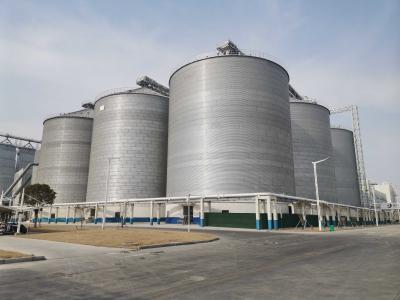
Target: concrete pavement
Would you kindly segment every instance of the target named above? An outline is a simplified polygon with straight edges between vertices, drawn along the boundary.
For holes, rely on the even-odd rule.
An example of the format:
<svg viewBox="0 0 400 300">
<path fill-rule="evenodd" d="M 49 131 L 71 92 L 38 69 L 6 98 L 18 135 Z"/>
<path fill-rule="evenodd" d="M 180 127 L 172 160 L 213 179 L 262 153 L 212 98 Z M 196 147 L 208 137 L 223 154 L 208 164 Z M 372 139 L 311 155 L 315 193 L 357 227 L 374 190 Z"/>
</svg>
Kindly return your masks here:
<svg viewBox="0 0 400 300">
<path fill-rule="evenodd" d="M 49 261 L 0 266 L 0 288 L 2 299 L 91 299 L 325 299 L 400 299 L 400 226 L 394 225 L 333 233 L 313 234 L 300 234 L 257 232 L 232 232 L 224 231 L 216 232 L 222 240 L 212 243 L 128 252 L 120 249 L 94 249 L 90 246 L 79 246 L 71 245 L 64 249 L 53 244 Z M 0 249 L 5 243 L 2 236 L 0 237 Z M 39 243 L 31 249 L 40 248 Z"/>
</svg>

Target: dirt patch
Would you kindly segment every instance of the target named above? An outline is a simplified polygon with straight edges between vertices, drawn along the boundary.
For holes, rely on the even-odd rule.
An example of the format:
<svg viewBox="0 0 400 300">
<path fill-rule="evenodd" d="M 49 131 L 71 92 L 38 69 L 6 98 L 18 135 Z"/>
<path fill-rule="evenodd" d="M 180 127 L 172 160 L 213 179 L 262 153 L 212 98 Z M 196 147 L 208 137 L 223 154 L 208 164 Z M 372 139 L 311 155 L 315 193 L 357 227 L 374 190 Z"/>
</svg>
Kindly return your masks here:
<svg viewBox="0 0 400 300">
<path fill-rule="evenodd" d="M 131 228 L 112 228 L 108 227 L 103 230 L 98 227 L 85 227 L 75 226 L 52 225 L 35 228 L 31 228 L 29 234 L 18 237 L 54 241 L 98 246 L 136 249 L 145 246 L 168 244 L 185 243 L 211 241 L 217 238 L 216 235 L 205 233 L 174 231 Z"/>
<path fill-rule="evenodd" d="M 8 259 L 13 258 L 28 257 L 32 255 L 30 255 L 17 252 L 10 251 L 0 250 L 0 259 Z"/>
</svg>

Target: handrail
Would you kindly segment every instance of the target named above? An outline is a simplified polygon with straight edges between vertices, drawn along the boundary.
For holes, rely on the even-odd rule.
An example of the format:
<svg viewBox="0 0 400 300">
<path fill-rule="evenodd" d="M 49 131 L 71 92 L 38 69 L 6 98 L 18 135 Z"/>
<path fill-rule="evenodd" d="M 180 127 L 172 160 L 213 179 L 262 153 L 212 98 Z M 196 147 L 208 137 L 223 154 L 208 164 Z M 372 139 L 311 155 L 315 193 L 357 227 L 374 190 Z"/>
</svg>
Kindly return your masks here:
<svg viewBox="0 0 400 300">
<path fill-rule="evenodd" d="M 7 139 L 12 138 L 10 139 L 18 140 L 26 142 L 31 142 L 39 144 L 41 143 L 41 140 L 34 139 L 30 138 L 24 137 L 19 136 L 7 133 L 0 133 L 0 137 L 3 137 Z"/>
<path fill-rule="evenodd" d="M 245 56 L 256 57 L 266 59 L 271 61 L 279 65 L 285 69 L 288 73 L 288 69 L 285 63 L 284 63 L 278 58 L 268 53 L 250 49 L 246 49 L 240 48 L 241 52 L 243 52 L 243 55 L 238 54 L 226 55 L 223 54 L 217 51 L 215 51 L 205 52 L 195 56 L 182 60 L 178 67 L 173 68 L 171 75 L 177 71 L 175 70 L 177 70 L 183 66 L 193 62 L 208 58 L 217 57 L 230 56 Z"/>
<path fill-rule="evenodd" d="M 109 89 L 102 92 L 96 95 L 95 98 L 94 102 L 95 102 L 104 97 L 115 94 L 127 92 L 132 91 L 136 89 L 138 89 L 138 87 L 119 87 L 117 88 Z"/>
</svg>

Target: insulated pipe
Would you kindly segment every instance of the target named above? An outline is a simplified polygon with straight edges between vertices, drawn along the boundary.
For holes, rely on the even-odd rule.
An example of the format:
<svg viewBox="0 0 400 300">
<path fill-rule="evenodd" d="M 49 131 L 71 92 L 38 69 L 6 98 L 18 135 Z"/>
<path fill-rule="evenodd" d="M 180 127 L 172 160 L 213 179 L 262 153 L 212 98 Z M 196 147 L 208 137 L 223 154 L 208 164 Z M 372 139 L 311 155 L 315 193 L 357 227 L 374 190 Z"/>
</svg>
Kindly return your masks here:
<svg viewBox="0 0 400 300">
<path fill-rule="evenodd" d="M 122 221 L 122 225 L 123 227 L 126 223 L 126 214 L 127 206 L 127 202 L 125 201 L 123 205 L 123 212 Z"/>
<path fill-rule="evenodd" d="M 57 218 L 58 220 L 59 207 L 56 207 L 55 210 L 55 223 L 57 224 L 58 223 Z"/>
<path fill-rule="evenodd" d="M 107 206 L 103 205 L 102 214 L 103 214 L 102 219 L 102 229 L 104 229 L 104 227 L 106 220 L 106 207 Z M 73 221 L 75 224 L 75 207 L 74 210 L 74 217 Z"/>
<path fill-rule="evenodd" d="M 259 196 L 257 196 L 253 199 L 255 199 L 255 205 L 256 221 L 256 229 L 259 230 L 261 229 L 260 219 L 259 202 Z"/>
<path fill-rule="evenodd" d="M 160 219 L 161 209 L 161 205 L 160 203 L 156 204 L 158 205 L 157 210 L 157 224 L 160 225 Z"/>
<path fill-rule="evenodd" d="M 332 221 L 331 225 L 336 226 L 336 214 L 333 206 L 332 208 L 331 206 L 330 210 L 330 214 L 332 219 L 331 223 Z"/>
<path fill-rule="evenodd" d="M 98 208 L 98 204 L 96 204 L 95 209 L 94 224 L 97 224 Z"/>
<path fill-rule="evenodd" d="M 187 213 L 187 232 L 190 232 L 190 220 L 191 222 L 190 217 L 190 194 L 186 197 Z"/>
<path fill-rule="evenodd" d="M 306 203 L 302 202 L 302 215 L 304 223 L 303 228 L 305 229 L 307 225 L 306 214 L 305 208 L 305 204 Z"/>
<path fill-rule="evenodd" d="M 49 213 L 48 224 L 52 223 L 51 222 L 52 208 L 52 206 L 50 206 Z"/>
<path fill-rule="evenodd" d="M 268 226 L 266 227 L 270 230 L 274 229 L 273 228 L 272 209 L 271 211 L 271 196 L 267 196 L 267 220 Z"/>
<path fill-rule="evenodd" d="M 285 194 L 280 194 L 270 193 L 264 192 L 266 193 L 237 194 L 229 194 L 213 195 L 203 196 L 204 200 L 209 201 L 214 198 L 220 201 L 224 198 L 252 198 L 247 202 L 253 201 L 253 197 L 257 195 L 261 197 L 274 196 L 274 197 L 283 198 L 289 201 L 290 200 L 304 201 L 308 203 L 316 203 L 315 199 L 304 198 L 300 197 L 292 196 Z M 186 201 L 186 197 L 162 197 L 160 198 L 146 198 L 124 199 L 119 200 L 107 201 L 113 204 L 124 202 L 126 201 L 130 203 L 147 203 L 152 200 L 157 202 L 168 203 L 182 203 L 182 201 Z M 96 202 L 85 202 L 73 203 L 75 205 L 87 205 L 99 203 L 100 204 L 104 203 L 104 201 L 98 201 Z M 191 202 L 200 202 L 201 196 L 191 196 Z M 339 207 L 345 207 L 358 208 L 355 206 L 348 205 L 342 204 L 336 204 L 335 205 Z M 66 206 L 72 203 L 58 203 L 60 204 L 55 204 L 52 206 Z M 330 202 L 320 200 L 320 203 L 325 204 L 334 204 Z M 233 201 L 228 199 L 224 201 L 226 202 Z"/>
<path fill-rule="evenodd" d="M 347 209 L 347 225 L 350 226 L 351 224 L 351 212 L 349 206 Z"/>
<path fill-rule="evenodd" d="M 152 227 L 153 223 L 153 201 L 150 201 L 150 224 Z"/>
<path fill-rule="evenodd" d="M 200 220 L 199 224 L 201 228 L 202 227 L 205 225 L 204 222 L 204 198 L 201 198 L 200 203 Z"/>
<path fill-rule="evenodd" d="M 274 229 L 278 229 L 279 225 L 278 220 L 277 208 L 277 204 L 276 197 L 273 201 L 272 205 L 273 209 L 272 207 L 273 217 L 273 227 Z"/>
<path fill-rule="evenodd" d="M 360 210 L 356 209 L 356 215 L 357 221 L 357 225 L 359 225 L 360 220 L 359 211 Z"/>
<path fill-rule="evenodd" d="M 331 225 L 330 224 L 329 215 L 329 208 L 328 204 L 325 208 L 326 225 L 327 226 Z"/>
<path fill-rule="evenodd" d="M 130 224 L 133 224 L 134 220 L 134 204 L 131 204 L 130 209 Z"/>
<path fill-rule="evenodd" d="M 69 222 L 68 218 L 69 220 L 69 216 L 70 206 L 67 206 L 67 211 L 66 220 L 66 224 L 70 223 Z"/>
</svg>

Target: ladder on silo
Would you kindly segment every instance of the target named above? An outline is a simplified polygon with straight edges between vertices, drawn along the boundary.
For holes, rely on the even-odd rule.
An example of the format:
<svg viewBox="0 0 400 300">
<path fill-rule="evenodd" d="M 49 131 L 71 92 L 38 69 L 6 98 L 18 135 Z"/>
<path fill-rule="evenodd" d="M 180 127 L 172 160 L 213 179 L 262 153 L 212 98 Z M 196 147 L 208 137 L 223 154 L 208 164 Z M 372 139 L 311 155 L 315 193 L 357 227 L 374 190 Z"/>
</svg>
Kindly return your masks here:
<svg viewBox="0 0 400 300">
<path fill-rule="evenodd" d="M 352 105 L 330 110 L 331 114 L 334 114 L 346 112 L 351 112 L 352 119 L 353 135 L 354 142 L 355 148 L 355 152 L 357 167 L 358 178 L 361 196 L 361 202 L 364 207 L 369 207 L 368 187 L 367 184 L 365 167 L 362 143 L 359 117 L 358 108 L 356 105 Z"/>
</svg>

